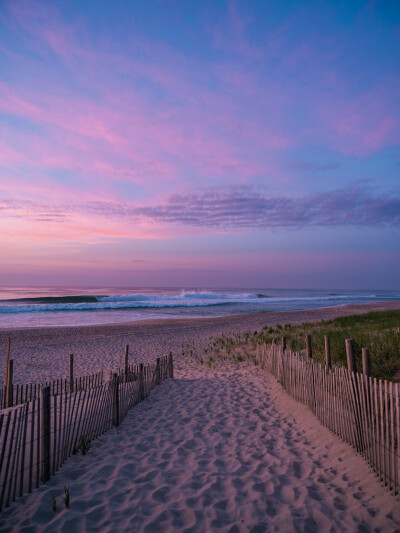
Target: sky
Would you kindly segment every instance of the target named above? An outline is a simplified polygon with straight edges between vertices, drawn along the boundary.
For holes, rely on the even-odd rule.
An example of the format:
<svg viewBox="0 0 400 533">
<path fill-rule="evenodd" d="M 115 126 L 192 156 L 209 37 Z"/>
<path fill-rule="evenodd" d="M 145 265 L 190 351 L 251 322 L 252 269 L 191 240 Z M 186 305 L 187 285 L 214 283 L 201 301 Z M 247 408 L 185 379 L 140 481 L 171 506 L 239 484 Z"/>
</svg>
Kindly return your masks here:
<svg viewBox="0 0 400 533">
<path fill-rule="evenodd" d="M 70 0 L 0 0 L 0 285 L 128 285 L 132 286 L 399 289 L 400 281 L 400 3 L 396 0 L 341 1 L 251 0 L 242 1 Z"/>
</svg>

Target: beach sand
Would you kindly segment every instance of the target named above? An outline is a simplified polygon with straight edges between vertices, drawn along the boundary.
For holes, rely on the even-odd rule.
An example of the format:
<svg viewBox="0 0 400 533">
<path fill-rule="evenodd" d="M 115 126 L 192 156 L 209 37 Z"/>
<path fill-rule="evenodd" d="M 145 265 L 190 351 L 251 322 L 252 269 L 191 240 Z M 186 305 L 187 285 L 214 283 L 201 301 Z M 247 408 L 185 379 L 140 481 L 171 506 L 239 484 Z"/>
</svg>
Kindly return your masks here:
<svg viewBox="0 0 400 533">
<path fill-rule="evenodd" d="M 145 362 L 173 350 L 175 363 L 175 379 L 166 381 L 152 392 L 149 398 L 131 410 L 121 426 L 96 439 L 88 454 L 73 456 L 48 483 L 14 503 L 0 515 L 0 531 L 144 531 L 243 532 L 400 531 L 400 503 L 379 482 L 365 461 L 350 447 L 321 425 L 307 408 L 291 399 L 271 376 L 248 361 L 237 363 L 224 361 L 212 368 L 199 364 L 196 358 L 180 355 L 183 343 L 193 343 L 199 352 L 212 335 L 259 329 L 265 325 L 296 323 L 382 309 L 400 309 L 400 303 L 356 305 L 320 310 L 230 317 L 226 318 L 73 328 L 31 329 L 0 332 L 0 346 L 5 346 L 6 337 L 11 333 L 14 368 L 20 366 L 21 380 L 66 376 L 67 354 L 76 352 L 84 373 L 112 369 L 121 364 L 123 345 L 130 343 L 132 359 Z M 65 484 L 71 488 L 71 507 L 64 508 L 62 497 Z M 53 494 L 59 506 L 54 513 L 49 502 Z"/>
<path fill-rule="evenodd" d="M 122 365 L 124 345 L 129 344 L 130 362 L 151 362 L 157 357 L 173 352 L 174 357 L 182 353 L 182 345 L 193 345 L 197 354 L 201 353 L 211 336 L 228 335 L 250 331 L 260 330 L 266 325 L 270 326 L 327 320 L 341 316 L 380 310 L 400 309 L 400 301 L 380 303 L 359 304 L 321 309 L 241 315 L 217 318 L 145 321 L 129 323 L 92 326 L 12 329 L 0 329 L 0 384 L 4 385 L 4 373 L 6 357 L 7 337 L 12 338 L 11 355 L 14 361 L 14 383 L 28 383 L 68 377 L 69 354 L 75 353 L 74 368 L 75 375 L 87 375 L 104 370 L 107 374 Z"/>
</svg>

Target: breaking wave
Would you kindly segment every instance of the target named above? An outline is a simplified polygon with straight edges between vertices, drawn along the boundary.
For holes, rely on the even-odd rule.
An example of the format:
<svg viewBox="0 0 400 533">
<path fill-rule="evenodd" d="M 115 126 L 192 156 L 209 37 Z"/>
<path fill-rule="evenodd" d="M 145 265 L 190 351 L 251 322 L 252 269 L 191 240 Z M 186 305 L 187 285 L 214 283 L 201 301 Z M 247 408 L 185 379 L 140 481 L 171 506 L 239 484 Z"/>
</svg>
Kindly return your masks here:
<svg viewBox="0 0 400 533">
<path fill-rule="evenodd" d="M 339 301 L 346 301 L 375 298 L 376 294 L 362 295 L 352 295 L 336 294 L 313 296 L 271 297 L 261 293 L 218 293 L 207 291 L 182 291 L 175 295 L 150 295 L 141 293 L 107 296 L 90 296 L 84 295 L 80 296 L 50 297 L 31 298 L 5 301 L 0 306 L 0 313 L 24 313 L 70 311 L 96 311 L 105 310 L 183 308 L 232 305 L 263 304 L 269 303 L 274 304 L 295 302 L 300 303 Z"/>
</svg>

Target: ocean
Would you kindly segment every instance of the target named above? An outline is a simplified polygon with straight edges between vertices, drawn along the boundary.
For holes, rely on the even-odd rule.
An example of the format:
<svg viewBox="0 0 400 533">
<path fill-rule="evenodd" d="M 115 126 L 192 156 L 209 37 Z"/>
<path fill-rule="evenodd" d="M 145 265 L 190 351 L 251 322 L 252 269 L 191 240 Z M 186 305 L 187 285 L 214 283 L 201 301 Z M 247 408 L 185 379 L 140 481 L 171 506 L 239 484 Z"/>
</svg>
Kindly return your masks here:
<svg viewBox="0 0 400 533">
<path fill-rule="evenodd" d="M 337 290 L 249 289 L 206 289 L 110 287 L 0 287 L 0 328 L 19 328 L 44 326 L 48 327 L 105 324 L 151 319 L 216 317 L 252 313 L 323 308 L 356 303 L 381 302 L 400 299 L 400 290 L 341 291 Z"/>
</svg>

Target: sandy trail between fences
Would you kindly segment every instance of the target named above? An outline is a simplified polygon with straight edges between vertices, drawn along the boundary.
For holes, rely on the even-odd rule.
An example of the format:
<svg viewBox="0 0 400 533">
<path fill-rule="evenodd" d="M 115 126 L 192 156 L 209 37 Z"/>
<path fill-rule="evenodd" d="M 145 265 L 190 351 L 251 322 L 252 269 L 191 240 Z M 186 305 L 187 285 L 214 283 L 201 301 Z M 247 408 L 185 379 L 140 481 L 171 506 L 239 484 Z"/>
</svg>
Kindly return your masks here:
<svg viewBox="0 0 400 533">
<path fill-rule="evenodd" d="M 400 507 L 397 500 L 382 487 L 363 459 L 320 424 L 308 409 L 288 397 L 274 378 L 249 362 L 221 364 L 217 369 L 202 366 L 188 358 L 176 358 L 175 379 L 165 382 L 154 390 L 149 398 L 131 410 L 122 425 L 96 440 L 88 455 L 73 456 L 47 484 L 15 503 L 0 516 L 0 531 L 103 531 L 161 532 L 165 531 L 222 532 L 243 532 L 400 531 Z M 64 484 L 70 486 L 71 506 L 66 510 L 62 500 Z M 52 494 L 56 497 L 58 507 L 55 513 L 49 503 Z"/>
</svg>

